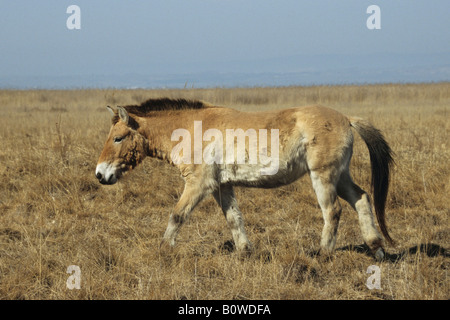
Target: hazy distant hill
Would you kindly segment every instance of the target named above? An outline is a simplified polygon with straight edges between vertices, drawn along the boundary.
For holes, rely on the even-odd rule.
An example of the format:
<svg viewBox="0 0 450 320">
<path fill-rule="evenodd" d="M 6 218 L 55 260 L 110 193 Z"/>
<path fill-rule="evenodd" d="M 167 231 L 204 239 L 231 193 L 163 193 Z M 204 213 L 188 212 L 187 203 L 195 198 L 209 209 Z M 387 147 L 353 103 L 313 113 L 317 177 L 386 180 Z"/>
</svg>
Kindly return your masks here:
<svg viewBox="0 0 450 320">
<path fill-rule="evenodd" d="M 78 88 L 141 88 L 228 87 L 276 86 L 334 84 L 349 84 L 425 82 L 450 81 L 450 53 L 428 55 L 422 54 L 378 54 L 356 55 L 300 55 L 269 59 L 238 61 L 219 61 L 184 63 L 174 63 L 169 72 L 160 69 L 156 70 L 147 70 L 144 65 L 141 73 L 119 74 L 112 74 L 46 75 L 23 76 L 19 75 L 0 75 L 0 88 L 13 88 L 18 89 L 41 88 L 59 89 Z"/>
</svg>

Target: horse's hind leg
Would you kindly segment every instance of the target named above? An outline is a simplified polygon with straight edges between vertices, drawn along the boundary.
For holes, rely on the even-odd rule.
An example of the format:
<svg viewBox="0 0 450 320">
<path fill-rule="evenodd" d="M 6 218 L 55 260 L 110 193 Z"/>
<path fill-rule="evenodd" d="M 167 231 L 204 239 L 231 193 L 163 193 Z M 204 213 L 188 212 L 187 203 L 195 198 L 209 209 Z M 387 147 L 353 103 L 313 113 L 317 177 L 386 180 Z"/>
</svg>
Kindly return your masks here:
<svg viewBox="0 0 450 320">
<path fill-rule="evenodd" d="M 238 206 L 237 201 L 234 194 L 233 187 L 228 185 L 220 185 L 220 188 L 213 193 L 214 197 L 217 202 L 221 207 L 231 231 L 236 248 L 241 252 L 251 252 L 251 244 L 247 237 L 244 226 L 243 218 Z"/>
<path fill-rule="evenodd" d="M 331 252 L 335 247 L 337 231 L 340 217 L 342 209 L 338 199 L 335 185 L 336 179 L 335 174 L 332 169 L 327 170 L 314 171 L 311 171 L 310 175 L 313 187 L 323 214 L 324 224 L 321 240 L 321 248 L 327 253 Z"/>
<path fill-rule="evenodd" d="M 343 171 L 337 185 L 337 191 L 339 196 L 345 200 L 356 210 L 358 214 L 360 227 L 363 238 L 365 242 L 369 247 L 376 258 L 380 260 L 385 256 L 382 247 L 382 238 L 375 226 L 374 219 L 369 198 L 366 192 L 353 182 L 348 171 Z"/>
</svg>

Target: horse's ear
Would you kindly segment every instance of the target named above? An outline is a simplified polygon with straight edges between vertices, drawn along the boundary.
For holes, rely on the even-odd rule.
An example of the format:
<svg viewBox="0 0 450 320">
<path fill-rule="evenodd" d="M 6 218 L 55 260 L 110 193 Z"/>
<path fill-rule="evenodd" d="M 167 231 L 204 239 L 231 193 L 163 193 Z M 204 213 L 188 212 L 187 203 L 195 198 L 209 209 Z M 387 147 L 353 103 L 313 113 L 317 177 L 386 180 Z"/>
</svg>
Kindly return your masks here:
<svg viewBox="0 0 450 320">
<path fill-rule="evenodd" d="M 128 124 L 129 118 L 129 116 L 127 112 L 123 107 L 117 106 L 118 113 L 121 120 L 126 124 Z"/>
<path fill-rule="evenodd" d="M 105 107 L 107 108 L 110 113 L 111 113 L 113 117 L 117 114 L 116 113 L 113 109 L 113 108 L 109 106 Z"/>
</svg>

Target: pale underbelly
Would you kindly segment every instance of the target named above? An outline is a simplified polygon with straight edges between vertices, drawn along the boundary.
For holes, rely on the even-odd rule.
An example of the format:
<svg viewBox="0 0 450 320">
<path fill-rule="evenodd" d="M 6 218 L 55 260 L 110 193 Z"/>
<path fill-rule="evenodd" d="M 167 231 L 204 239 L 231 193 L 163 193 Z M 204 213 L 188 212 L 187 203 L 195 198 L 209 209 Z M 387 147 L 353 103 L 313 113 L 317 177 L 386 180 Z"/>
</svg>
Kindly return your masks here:
<svg viewBox="0 0 450 320">
<path fill-rule="evenodd" d="M 295 181 L 305 174 L 308 170 L 306 162 L 302 160 L 297 161 L 281 162 L 276 166 L 266 167 L 259 165 L 242 164 L 238 165 L 234 164 L 230 165 L 223 165 L 219 167 L 219 182 L 222 184 L 229 184 L 237 186 L 268 188 L 273 188 L 289 184 Z"/>
</svg>

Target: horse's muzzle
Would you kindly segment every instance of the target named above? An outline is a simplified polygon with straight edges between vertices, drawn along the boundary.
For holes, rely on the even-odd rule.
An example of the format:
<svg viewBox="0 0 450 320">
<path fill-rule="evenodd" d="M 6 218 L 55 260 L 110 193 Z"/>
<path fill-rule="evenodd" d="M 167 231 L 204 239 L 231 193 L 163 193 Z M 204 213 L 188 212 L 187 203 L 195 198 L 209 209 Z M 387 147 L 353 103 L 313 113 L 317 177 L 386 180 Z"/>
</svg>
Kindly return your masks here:
<svg viewBox="0 0 450 320">
<path fill-rule="evenodd" d="M 110 175 L 107 180 L 101 173 L 96 173 L 96 177 L 99 181 L 102 184 L 107 185 L 111 185 L 117 182 L 117 179 L 114 175 Z"/>
<path fill-rule="evenodd" d="M 106 165 L 105 163 L 100 163 L 97 167 L 95 175 L 101 184 L 109 185 L 114 184 L 116 183 L 120 175 L 121 174 L 110 165 Z"/>
</svg>

